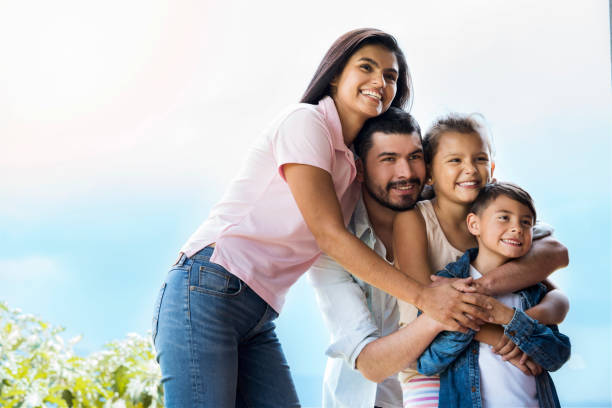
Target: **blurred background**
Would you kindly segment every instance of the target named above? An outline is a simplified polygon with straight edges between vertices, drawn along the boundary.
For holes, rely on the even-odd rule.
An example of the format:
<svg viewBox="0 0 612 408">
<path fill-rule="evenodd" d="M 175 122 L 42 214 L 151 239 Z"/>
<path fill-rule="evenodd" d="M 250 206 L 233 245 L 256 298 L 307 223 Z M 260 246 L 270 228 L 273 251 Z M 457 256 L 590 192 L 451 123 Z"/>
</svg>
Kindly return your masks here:
<svg viewBox="0 0 612 408">
<path fill-rule="evenodd" d="M 406 55 L 416 91 L 412 111 L 424 129 L 439 115 L 454 111 L 483 113 L 491 129 L 496 149 L 496 177 L 521 184 L 534 196 L 540 218 L 554 226 L 556 237 L 570 249 L 570 267 L 555 273 L 552 279 L 570 296 L 571 311 L 560 329 L 572 338 L 572 359 L 553 376 L 564 407 L 611 406 L 611 158 L 610 16 L 607 0 L 563 1 L 405 1 L 235 1 L 110 0 L 103 2 L 25 0 L 0 4 L 0 300 L 67 329 L 66 336 L 84 335 L 75 348 L 83 356 L 130 332 L 145 334 L 150 328 L 153 304 L 160 286 L 181 245 L 200 224 L 240 166 L 253 139 L 287 105 L 298 101 L 327 48 L 340 34 L 358 27 L 377 27 L 395 35 Z M 304 406 L 318 407 L 328 336 L 307 280 L 301 279 L 291 291 L 277 327 Z"/>
</svg>

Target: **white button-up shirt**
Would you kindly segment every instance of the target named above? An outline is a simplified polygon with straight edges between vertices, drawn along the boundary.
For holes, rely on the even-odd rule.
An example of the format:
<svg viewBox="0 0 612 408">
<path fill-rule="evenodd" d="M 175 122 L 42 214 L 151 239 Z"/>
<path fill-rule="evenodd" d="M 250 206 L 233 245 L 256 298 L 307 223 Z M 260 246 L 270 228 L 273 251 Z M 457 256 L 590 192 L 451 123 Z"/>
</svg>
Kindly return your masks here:
<svg viewBox="0 0 612 408">
<path fill-rule="evenodd" d="M 401 388 L 395 374 L 379 384 L 367 380 L 355 367 L 356 359 L 367 344 L 398 329 L 399 314 L 396 298 L 362 281 L 351 274 L 324 253 L 308 272 L 308 277 L 315 290 L 318 303 L 331 336 L 331 342 L 326 352 L 328 357 L 323 384 L 323 407 L 371 408 L 376 405 L 385 408 L 402 407 L 402 397 Z M 376 236 L 370 223 L 364 203 L 360 198 L 348 227 L 352 233 L 384 259 L 386 259 L 386 249 L 380 239 Z"/>
</svg>

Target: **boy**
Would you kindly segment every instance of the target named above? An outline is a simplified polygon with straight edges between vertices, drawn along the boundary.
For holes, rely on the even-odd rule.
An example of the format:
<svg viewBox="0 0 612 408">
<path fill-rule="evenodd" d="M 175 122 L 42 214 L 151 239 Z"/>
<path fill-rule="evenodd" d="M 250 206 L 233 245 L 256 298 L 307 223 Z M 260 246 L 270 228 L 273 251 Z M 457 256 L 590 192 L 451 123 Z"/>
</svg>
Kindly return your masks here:
<svg viewBox="0 0 612 408">
<path fill-rule="evenodd" d="M 473 340 L 475 333 L 441 332 L 418 360 L 418 371 L 426 375 L 440 374 L 439 407 L 559 407 L 559 401 L 551 378 L 547 371 L 557 370 L 570 356 L 570 343 L 568 337 L 560 333 L 556 326 L 544 326 L 525 314 L 523 310 L 538 304 L 546 292 L 544 285 L 539 284 L 514 293 L 497 297 L 492 314 L 494 323 L 502 325 L 506 336 L 546 371 L 534 377 L 523 374 L 518 368 L 505 362 L 486 345 Z M 468 250 L 458 261 L 449 264 L 438 275 L 453 278 L 465 278 L 471 276 L 476 279 L 508 261 L 522 256 L 529 250 L 532 240 L 532 226 L 535 221 L 536 213 L 532 200 L 528 193 L 516 185 L 501 182 L 486 185 L 480 192 L 473 204 L 467 217 L 468 230 L 477 238 L 480 247 Z"/>
</svg>

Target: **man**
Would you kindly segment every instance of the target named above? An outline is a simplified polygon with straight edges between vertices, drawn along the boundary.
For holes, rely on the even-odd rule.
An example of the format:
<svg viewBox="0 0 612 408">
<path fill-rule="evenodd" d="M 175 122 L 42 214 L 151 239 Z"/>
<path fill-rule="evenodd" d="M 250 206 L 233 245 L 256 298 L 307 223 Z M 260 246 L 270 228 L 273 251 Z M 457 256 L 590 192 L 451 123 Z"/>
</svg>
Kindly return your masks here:
<svg viewBox="0 0 612 408">
<path fill-rule="evenodd" d="M 399 312 L 395 298 L 354 277 L 324 253 L 307 274 L 316 292 L 318 302 L 331 335 L 331 343 L 327 351 L 328 358 L 323 385 L 323 407 L 402 407 L 402 392 L 395 374 L 417 359 L 441 329 L 439 323 L 423 315 L 409 325 L 398 330 Z M 358 203 L 348 227 L 350 231 L 389 263 L 393 263 L 392 228 L 395 212 L 408 210 L 414 206 L 422 189 L 426 175 L 419 125 L 410 114 L 396 108 L 390 108 L 387 112 L 366 122 L 355 142 L 358 178 L 362 185 L 362 198 Z M 548 263 L 541 262 L 538 267 L 555 269 L 563 265 L 563 247 L 551 239 L 543 239 L 545 248 L 541 246 L 538 258 L 548 257 Z"/>
</svg>

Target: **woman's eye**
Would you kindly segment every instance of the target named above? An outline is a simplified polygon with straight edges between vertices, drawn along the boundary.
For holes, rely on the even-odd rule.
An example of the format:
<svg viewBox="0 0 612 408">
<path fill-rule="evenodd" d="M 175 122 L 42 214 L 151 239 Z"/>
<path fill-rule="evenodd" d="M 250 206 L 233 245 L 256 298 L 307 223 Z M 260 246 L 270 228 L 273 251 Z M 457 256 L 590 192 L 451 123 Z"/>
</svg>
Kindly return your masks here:
<svg viewBox="0 0 612 408">
<path fill-rule="evenodd" d="M 388 82 L 396 82 L 397 80 L 396 76 L 392 74 L 386 74 L 385 76 L 385 80 Z"/>
<path fill-rule="evenodd" d="M 369 72 L 373 69 L 372 68 L 369 64 L 362 64 L 361 66 L 360 64 L 360 68 L 361 68 L 366 71 Z"/>
</svg>

